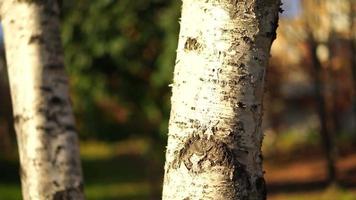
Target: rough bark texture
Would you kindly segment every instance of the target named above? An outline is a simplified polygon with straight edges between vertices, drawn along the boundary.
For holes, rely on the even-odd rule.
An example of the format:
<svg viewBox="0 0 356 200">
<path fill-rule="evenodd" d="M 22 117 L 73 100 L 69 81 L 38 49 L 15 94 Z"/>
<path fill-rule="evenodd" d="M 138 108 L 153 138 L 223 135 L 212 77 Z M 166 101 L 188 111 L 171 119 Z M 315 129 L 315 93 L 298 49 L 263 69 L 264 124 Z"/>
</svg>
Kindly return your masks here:
<svg viewBox="0 0 356 200">
<path fill-rule="evenodd" d="M 13 103 L 15 127 L 17 134 L 21 166 L 20 170 L 24 200 L 79 200 L 84 199 L 82 188 L 83 183 L 77 138 L 72 110 L 68 94 L 67 77 L 64 70 L 63 55 L 60 38 L 59 25 L 59 12 L 56 0 L 26 0 L 2 0 L 1 5 L 1 19 L 4 30 L 6 54 L 12 99 Z"/>
<path fill-rule="evenodd" d="M 163 192 L 163 200 L 233 200 L 257 200 L 266 198 L 265 182 L 263 176 L 261 146 L 263 135 L 261 128 L 262 109 L 265 69 L 270 55 L 269 52 L 272 41 L 275 40 L 280 0 L 183 0 L 181 25 L 173 85 L 172 107 L 169 125 L 169 134 L 166 156 L 165 172 Z"/>
</svg>

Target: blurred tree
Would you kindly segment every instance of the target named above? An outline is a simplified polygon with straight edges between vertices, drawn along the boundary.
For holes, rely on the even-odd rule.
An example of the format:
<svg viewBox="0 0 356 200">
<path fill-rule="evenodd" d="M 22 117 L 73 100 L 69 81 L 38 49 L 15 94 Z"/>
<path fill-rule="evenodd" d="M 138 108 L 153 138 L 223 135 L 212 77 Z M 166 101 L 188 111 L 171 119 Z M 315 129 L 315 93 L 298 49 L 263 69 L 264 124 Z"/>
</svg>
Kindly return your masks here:
<svg viewBox="0 0 356 200">
<path fill-rule="evenodd" d="M 349 35 L 350 33 L 351 59 L 351 67 L 353 82 L 353 109 L 355 119 L 356 117 L 356 1 L 354 0 L 349 0 L 350 11 L 349 15 L 350 25 L 350 30 Z M 356 132 L 356 127 L 355 130 Z"/>
<path fill-rule="evenodd" d="M 67 77 L 64 70 L 63 53 L 60 42 L 59 21 L 59 11 L 56 0 L 5 0 L 0 3 L 1 19 L 4 29 L 6 54 L 12 99 L 14 110 L 14 119 L 18 142 L 21 166 L 20 170 L 23 198 L 27 200 L 40 199 L 84 199 L 82 188 L 83 184 L 76 131 L 67 89 Z"/>
<path fill-rule="evenodd" d="M 335 139 L 333 133 L 334 129 L 331 126 L 330 121 L 328 122 L 326 103 L 325 95 L 324 87 L 325 89 L 325 83 L 323 77 L 323 72 L 322 65 L 319 60 L 317 54 L 317 43 L 313 37 L 313 36 L 309 35 L 308 39 L 308 43 L 310 47 L 311 64 L 313 68 L 313 72 L 314 81 L 316 106 L 320 122 L 320 131 L 322 142 L 324 149 L 326 157 L 327 162 L 328 178 L 329 182 L 334 182 L 336 179 L 336 166 L 335 168 L 336 160 L 336 152 Z"/>
<path fill-rule="evenodd" d="M 264 84 L 265 68 L 268 62 L 271 43 L 275 39 L 280 1 L 209 1 L 183 0 L 181 25 L 173 85 L 172 108 L 170 118 L 163 193 L 163 200 L 186 199 L 266 199 L 265 182 L 263 177 L 261 147 L 263 137 L 261 124 L 262 112 L 262 98 L 264 91 Z"/>
<path fill-rule="evenodd" d="M 168 85 L 172 75 L 178 31 L 178 21 L 180 1 L 166 0 L 122 0 L 118 1 L 106 0 L 81 0 L 77 1 L 63 0 L 62 31 L 66 62 L 70 73 L 75 112 L 79 123 L 80 132 L 84 138 L 119 139 L 134 135 L 146 136 L 153 138 L 160 138 L 167 129 L 169 108 L 169 89 Z"/>
<path fill-rule="evenodd" d="M 310 62 L 312 74 L 314 80 L 316 108 L 317 109 L 320 125 L 321 144 L 323 145 L 327 163 L 326 162 L 329 183 L 332 183 L 336 181 L 336 173 L 337 147 L 335 143 L 335 132 L 336 134 L 335 126 L 337 123 L 333 115 L 335 107 L 335 94 L 330 96 L 330 89 L 327 87 L 334 83 L 334 78 L 331 69 L 331 63 L 330 61 L 332 49 L 332 40 L 335 39 L 335 32 L 339 29 L 335 26 L 330 9 L 337 8 L 340 2 L 330 1 L 327 0 L 322 2 L 318 0 L 309 1 L 303 0 L 303 6 L 304 12 L 303 14 L 305 26 L 306 40 L 309 47 Z M 334 3 L 334 7 L 330 5 Z M 320 12 L 316 12 L 317 9 Z"/>
<path fill-rule="evenodd" d="M 344 91 L 352 91 L 351 84 L 347 81 L 353 78 L 346 76 L 350 74 L 356 77 L 356 71 L 353 66 L 355 61 L 355 55 L 353 43 L 353 30 L 354 0 L 337 1 L 333 0 L 315 0 L 311 1 L 303 0 L 305 27 L 307 34 L 307 38 L 310 46 L 312 65 L 315 70 L 314 77 L 316 81 L 316 97 L 318 106 L 321 129 L 320 130 L 327 160 L 329 178 L 330 182 L 336 181 L 336 175 L 335 164 L 337 155 L 336 148 L 335 134 L 342 131 L 340 118 L 343 116 L 342 110 L 348 106 L 348 92 Z M 347 45 L 347 49 L 342 47 Z"/>
</svg>

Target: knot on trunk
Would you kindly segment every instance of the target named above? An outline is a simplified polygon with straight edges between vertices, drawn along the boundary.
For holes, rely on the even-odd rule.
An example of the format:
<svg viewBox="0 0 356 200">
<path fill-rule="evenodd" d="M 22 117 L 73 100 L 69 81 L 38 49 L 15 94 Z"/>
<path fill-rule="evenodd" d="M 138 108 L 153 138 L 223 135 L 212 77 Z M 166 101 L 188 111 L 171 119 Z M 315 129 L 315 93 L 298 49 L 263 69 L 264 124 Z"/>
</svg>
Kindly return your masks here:
<svg viewBox="0 0 356 200">
<path fill-rule="evenodd" d="M 234 159 L 233 153 L 224 142 L 217 140 L 212 137 L 209 138 L 205 136 L 201 137 L 202 136 L 194 136 L 187 140 L 183 147 L 180 151 L 177 160 L 173 164 L 174 168 L 178 168 L 183 163 L 187 169 L 191 172 L 197 173 L 201 173 L 207 170 L 209 170 L 216 166 L 229 166 L 233 165 Z"/>
</svg>

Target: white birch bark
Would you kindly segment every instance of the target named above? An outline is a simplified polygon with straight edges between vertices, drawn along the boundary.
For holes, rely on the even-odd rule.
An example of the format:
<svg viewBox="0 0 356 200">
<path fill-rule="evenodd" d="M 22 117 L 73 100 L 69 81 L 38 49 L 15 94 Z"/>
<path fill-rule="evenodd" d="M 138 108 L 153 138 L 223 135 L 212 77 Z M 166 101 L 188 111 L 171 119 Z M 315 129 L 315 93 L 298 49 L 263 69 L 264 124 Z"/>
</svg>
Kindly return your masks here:
<svg viewBox="0 0 356 200">
<path fill-rule="evenodd" d="M 59 27 L 59 12 L 57 1 L 53 0 L 2 0 L 0 5 L 1 19 L 4 31 L 6 55 L 14 114 L 14 118 L 20 157 L 20 170 L 23 198 L 25 200 L 67 200 L 72 199 L 79 200 L 84 199 L 82 188 L 83 184 L 77 137 L 71 105 L 68 95 L 68 80 L 65 73 Z"/>
<path fill-rule="evenodd" d="M 170 119 L 163 191 L 163 200 L 246 200 L 266 199 L 265 182 L 263 176 L 261 146 L 263 135 L 261 128 L 262 108 L 265 70 L 268 62 L 271 43 L 275 38 L 280 0 L 183 0 L 181 26 L 173 84 L 172 106 Z"/>
</svg>

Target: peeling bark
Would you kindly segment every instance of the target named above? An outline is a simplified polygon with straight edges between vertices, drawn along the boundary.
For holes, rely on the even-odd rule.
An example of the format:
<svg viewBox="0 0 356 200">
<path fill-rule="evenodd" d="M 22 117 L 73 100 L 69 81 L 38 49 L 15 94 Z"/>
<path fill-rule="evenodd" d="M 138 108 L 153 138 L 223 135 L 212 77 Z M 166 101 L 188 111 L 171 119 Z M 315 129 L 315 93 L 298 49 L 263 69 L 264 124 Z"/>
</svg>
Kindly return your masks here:
<svg viewBox="0 0 356 200">
<path fill-rule="evenodd" d="M 23 200 L 68 200 L 72 199 L 79 200 L 84 199 L 82 186 L 83 182 L 79 155 L 78 142 L 71 105 L 68 94 L 68 82 L 63 63 L 63 52 L 60 39 L 59 24 L 59 9 L 55 0 L 3 0 L 0 5 L 1 20 L 4 30 L 6 54 L 11 92 L 14 111 L 14 120 L 18 143 L 20 158 L 20 172 L 22 184 Z"/>
<path fill-rule="evenodd" d="M 233 0 L 183 0 L 181 27 L 177 52 L 177 57 L 174 75 L 171 116 L 170 117 L 163 192 L 163 200 L 196 200 L 200 199 L 233 200 L 253 200 L 266 199 L 265 182 L 263 176 L 261 146 L 263 137 L 261 126 L 265 69 L 268 62 L 271 43 L 275 39 L 280 4 L 280 0 L 249 0 L 245 1 Z"/>
</svg>

